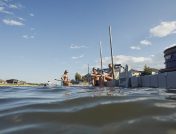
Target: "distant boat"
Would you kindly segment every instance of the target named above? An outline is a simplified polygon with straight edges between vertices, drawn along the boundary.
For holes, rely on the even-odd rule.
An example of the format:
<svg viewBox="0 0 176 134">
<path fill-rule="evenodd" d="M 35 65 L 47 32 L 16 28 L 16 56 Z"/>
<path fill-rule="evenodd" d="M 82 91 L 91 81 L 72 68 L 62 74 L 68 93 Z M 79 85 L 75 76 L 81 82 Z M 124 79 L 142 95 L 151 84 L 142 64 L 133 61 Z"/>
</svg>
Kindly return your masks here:
<svg viewBox="0 0 176 134">
<path fill-rule="evenodd" d="M 62 81 L 60 80 L 55 79 L 55 81 L 51 82 L 52 81 L 48 81 L 48 84 L 47 82 L 46 87 L 51 88 L 62 87 Z"/>
</svg>

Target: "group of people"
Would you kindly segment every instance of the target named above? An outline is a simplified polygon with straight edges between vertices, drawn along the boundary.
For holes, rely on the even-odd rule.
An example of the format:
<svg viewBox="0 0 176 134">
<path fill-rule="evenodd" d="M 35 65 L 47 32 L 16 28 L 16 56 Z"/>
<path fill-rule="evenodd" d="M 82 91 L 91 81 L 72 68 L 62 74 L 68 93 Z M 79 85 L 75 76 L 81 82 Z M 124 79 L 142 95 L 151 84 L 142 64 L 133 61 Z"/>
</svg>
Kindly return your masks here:
<svg viewBox="0 0 176 134">
<path fill-rule="evenodd" d="M 92 79 L 92 85 L 95 86 L 106 86 L 107 81 L 109 81 L 113 80 L 113 73 L 112 64 L 109 64 L 108 66 L 109 68 L 108 72 L 104 73 L 106 72 L 101 72 L 103 71 L 95 68 L 92 69 L 91 77 Z"/>
<path fill-rule="evenodd" d="M 94 86 L 106 86 L 107 81 L 109 81 L 113 80 L 113 73 L 112 64 L 109 64 L 108 66 L 109 68 L 108 72 L 104 73 L 106 72 L 101 72 L 103 71 L 95 68 L 92 69 L 91 78 L 93 87 Z M 61 77 L 62 83 L 63 81 L 63 86 L 70 86 L 71 84 L 71 82 L 68 77 L 68 72 L 69 71 L 65 70 L 63 76 Z"/>
</svg>

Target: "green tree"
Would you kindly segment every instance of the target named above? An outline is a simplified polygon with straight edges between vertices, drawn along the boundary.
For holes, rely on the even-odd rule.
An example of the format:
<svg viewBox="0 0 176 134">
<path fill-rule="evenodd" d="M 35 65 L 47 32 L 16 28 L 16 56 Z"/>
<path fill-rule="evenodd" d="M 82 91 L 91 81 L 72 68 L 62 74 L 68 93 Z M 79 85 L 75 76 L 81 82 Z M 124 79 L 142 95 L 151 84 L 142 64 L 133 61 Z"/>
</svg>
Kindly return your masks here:
<svg viewBox="0 0 176 134">
<path fill-rule="evenodd" d="M 152 69 L 146 65 L 145 64 L 143 74 L 146 75 L 151 75 L 152 73 Z"/>
<path fill-rule="evenodd" d="M 77 82 L 82 81 L 82 76 L 77 72 L 75 75 L 75 79 Z"/>
</svg>

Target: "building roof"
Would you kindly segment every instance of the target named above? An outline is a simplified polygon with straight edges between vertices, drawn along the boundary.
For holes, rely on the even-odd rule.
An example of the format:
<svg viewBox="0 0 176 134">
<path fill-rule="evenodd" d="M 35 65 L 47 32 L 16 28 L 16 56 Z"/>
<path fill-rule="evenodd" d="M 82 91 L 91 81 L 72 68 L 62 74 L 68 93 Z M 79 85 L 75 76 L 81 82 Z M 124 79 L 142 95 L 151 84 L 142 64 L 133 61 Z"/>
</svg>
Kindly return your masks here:
<svg viewBox="0 0 176 134">
<path fill-rule="evenodd" d="M 137 72 L 140 73 L 144 71 L 134 70 L 136 69 L 134 69 L 129 70 L 133 72 Z"/>
<path fill-rule="evenodd" d="M 176 51 L 176 45 L 174 46 L 173 46 L 169 48 L 168 47 L 165 51 L 164 49 L 164 54 L 167 55 L 173 53 L 175 53 Z"/>
<path fill-rule="evenodd" d="M 5 80 L 8 81 L 19 81 L 16 79 L 7 79 L 9 80 Z"/>
<path fill-rule="evenodd" d="M 5 82 L 5 80 L 0 79 L 0 82 Z"/>
<path fill-rule="evenodd" d="M 159 69 L 153 68 L 149 68 L 153 71 L 151 72 L 159 72 Z"/>
</svg>

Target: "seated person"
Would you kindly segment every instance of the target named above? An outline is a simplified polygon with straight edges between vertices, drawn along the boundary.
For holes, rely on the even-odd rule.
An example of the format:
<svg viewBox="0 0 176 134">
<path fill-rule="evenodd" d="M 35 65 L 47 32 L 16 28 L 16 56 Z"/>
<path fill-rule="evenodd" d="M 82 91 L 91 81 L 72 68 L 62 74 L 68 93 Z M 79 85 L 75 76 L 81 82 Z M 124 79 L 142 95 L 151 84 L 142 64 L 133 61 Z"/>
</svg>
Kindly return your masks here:
<svg viewBox="0 0 176 134">
<path fill-rule="evenodd" d="M 105 79 L 104 77 L 104 79 L 108 81 L 114 80 L 113 79 L 113 75 L 112 64 L 109 64 L 108 66 L 109 68 L 108 73 L 104 74 Z"/>
<path fill-rule="evenodd" d="M 98 75 L 98 73 L 96 69 L 94 68 L 93 67 L 91 76 L 92 78 L 92 85 L 95 86 L 99 86 L 99 79 L 100 75 Z"/>
<path fill-rule="evenodd" d="M 103 86 L 104 80 L 103 73 L 102 75 L 100 71 L 102 70 L 96 70 L 94 67 L 92 70 L 92 75 L 91 73 L 92 79 L 92 85 L 95 86 Z"/>
<path fill-rule="evenodd" d="M 68 76 L 68 72 L 69 71 L 65 70 L 63 76 L 62 75 L 61 79 L 63 82 L 63 86 L 70 86 L 70 84 L 71 84 L 69 79 Z"/>
</svg>

